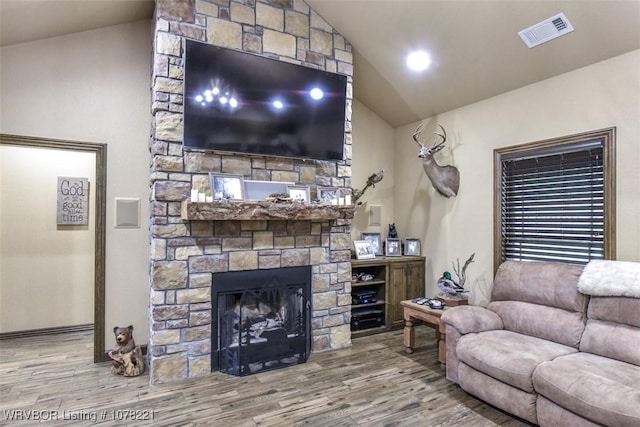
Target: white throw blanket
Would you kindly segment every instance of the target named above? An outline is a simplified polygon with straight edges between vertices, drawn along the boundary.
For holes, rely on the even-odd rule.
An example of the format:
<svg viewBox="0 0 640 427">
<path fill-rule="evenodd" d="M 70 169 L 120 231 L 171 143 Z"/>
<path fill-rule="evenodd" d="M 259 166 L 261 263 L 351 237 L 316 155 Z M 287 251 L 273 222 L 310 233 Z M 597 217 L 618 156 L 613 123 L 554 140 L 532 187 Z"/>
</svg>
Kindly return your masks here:
<svg viewBox="0 0 640 427">
<path fill-rule="evenodd" d="M 622 296 L 640 298 L 640 263 L 620 261 L 593 260 L 589 262 L 585 267 L 578 281 L 578 289 L 581 293 L 596 296 Z"/>
</svg>

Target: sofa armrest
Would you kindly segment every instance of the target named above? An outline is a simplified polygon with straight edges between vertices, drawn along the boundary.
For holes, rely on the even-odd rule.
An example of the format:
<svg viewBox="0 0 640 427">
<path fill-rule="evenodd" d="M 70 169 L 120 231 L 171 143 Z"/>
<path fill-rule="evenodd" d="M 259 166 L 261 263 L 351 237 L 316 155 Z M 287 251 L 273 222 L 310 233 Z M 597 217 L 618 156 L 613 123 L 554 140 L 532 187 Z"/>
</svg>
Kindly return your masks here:
<svg viewBox="0 0 640 427">
<path fill-rule="evenodd" d="M 462 335 L 470 333 L 474 333 L 491 330 L 504 329 L 503 320 L 494 312 L 483 307 L 465 305 L 451 308 L 442 313 L 441 321 L 453 327 Z"/>
<path fill-rule="evenodd" d="M 458 360 L 456 350 L 459 339 L 466 334 L 499 329 L 503 329 L 503 321 L 496 313 L 483 307 L 463 305 L 451 308 L 444 311 L 441 317 L 446 329 L 446 336 L 445 340 L 446 348 L 446 378 L 454 383 L 458 383 L 458 367 L 461 362 Z"/>
</svg>

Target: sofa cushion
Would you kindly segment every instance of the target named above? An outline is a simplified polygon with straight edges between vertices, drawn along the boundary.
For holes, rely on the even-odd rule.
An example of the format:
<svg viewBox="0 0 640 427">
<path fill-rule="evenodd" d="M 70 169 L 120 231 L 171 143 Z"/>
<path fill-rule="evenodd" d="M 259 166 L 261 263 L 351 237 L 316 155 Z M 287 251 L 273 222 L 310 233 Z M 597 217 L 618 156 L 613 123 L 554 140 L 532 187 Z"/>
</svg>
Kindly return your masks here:
<svg viewBox="0 0 640 427">
<path fill-rule="evenodd" d="M 459 365 L 460 385 L 463 390 L 501 409 L 517 416 L 532 423 L 537 424 L 536 409 L 537 394 L 528 393 L 499 381 L 472 368 L 463 363 Z M 462 419 L 459 425 L 465 425 Z"/>
<path fill-rule="evenodd" d="M 595 296 L 590 299 L 588 308 L 587 317 L 590 319 L 599 320 L 624 324 L 640 328 L 640 298 L 618 297 L 597 297 Z"/>
<path fill-rule="evenodd" d="M 558 405 L 582 417 L 604 425 L 617 426 L 640 426 L 640 369 L 634 365 L 588 353 L 581 352 L 556 358 L 555 360 L 543 363 L 534 371 L 533 382 L 536 392 Z"/>
<path fill-rule="evenodd" d="M 629 363 L 637 365 L 640 370 L 640 328 L 617 323 L 594 320 L 589 320 L 581 341 L 580 346 L 581 351 L 591 353 Z"/>
<path fill-rule="evenodd" d="M 634 364 L 640 366 L 640 299 L 625 297 L 592 297 L 589 303 L 587 325 L 580 344 L 580 350 Z"/>
<path fill-rule="evenodd" d="M 542 396 L 538 394 L 536 402 L 537 423 L 542 427 L 555 427 L 559 426 L 566 427 L 601 427 L 601 424 L 594 423 L 554 403 Z"/>
<path fill-rule="evenodd" d="M 492 301 L 486 308 L 497 313 L 502 319 L 505 329 L 545 339 L 578 348 L 585 324 L 588 297 L 577 291 L 577 285 L 583 266 L 558 263 L 505 261 L 499 268 L 496 274 L 492 291 Z"/>
<path fill-rule="evenodd" d="M 477 370 L 502 382 L 530 393 L 534 391 L 532 380 L 532 373 L 540 363 L 551 360 L 559 356 L 574 353 L 576 349 L 568 346 L 526 335 L 504 330 L 495 330 L 474 334 L 470 334 L 460 337 L 456 351 L 457 358 L 462 362 Z"/>
<path fill-rule="evenodd" d="M 554 307 L 518 301 L 496 301 L 489 304 L 487 308 L 498 314 L 502 320 L 505 329 L 571 346 L 577 349 L 585 326 L 585 316 L 583 312 L 576 312 Z"/>
<path fill-rule="evenodd" d="M 497 301 L 512 300 L 532 303 L 584 313 L 587 305 L 588 297 L 578 292 L 577 285 L 583 266 L 567 264 L 546 262 L 534 262 L 506 261 L 499 267 L 494 280 L 491 301 Z"/>
</svg>

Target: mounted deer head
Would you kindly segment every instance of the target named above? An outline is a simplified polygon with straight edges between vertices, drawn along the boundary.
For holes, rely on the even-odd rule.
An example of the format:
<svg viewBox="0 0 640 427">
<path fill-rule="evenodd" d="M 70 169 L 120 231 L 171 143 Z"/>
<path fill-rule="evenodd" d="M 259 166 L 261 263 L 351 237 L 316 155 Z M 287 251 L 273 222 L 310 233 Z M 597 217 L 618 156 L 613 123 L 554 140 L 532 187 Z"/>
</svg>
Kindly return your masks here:
<svg viewBox="0 0 640 427">
<path fill-rule="evenodd" d="M 422 159 L 424 171 L 435 189 L 441 194 L 447 197 L 452 197 L 457 195 L 459 187 L 460 175 L 458 169 L 453 166 L 448 165 L 442 166 L 438 165 L 432 156 L 443 148 L 446 141 L 446 131 L 440 124 L 439 126 L 443 133 L 433 133 L 442 139 L 439 143 L 437 141 L 430 146 L 425 146 L 419 139 L 424 126 L 421 123 L 413 134 L 413 139 L 420 147 L 418 157 Z"/>
</svg>

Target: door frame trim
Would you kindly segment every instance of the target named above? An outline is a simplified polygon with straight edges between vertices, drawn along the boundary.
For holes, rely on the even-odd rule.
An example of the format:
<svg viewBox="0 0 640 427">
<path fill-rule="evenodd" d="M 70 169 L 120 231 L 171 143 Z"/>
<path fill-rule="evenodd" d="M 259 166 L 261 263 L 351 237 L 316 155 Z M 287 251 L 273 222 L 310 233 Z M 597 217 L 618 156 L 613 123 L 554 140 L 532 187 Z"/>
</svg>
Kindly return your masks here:
<svg viewBox="0 0 640 427">
<path fill-rule="evenodd" d="M 106 231 L 106 193 L 107 171 L 107 144 L 84 142 L 4 134 L 0 133 L 0 144 L 26 147 L 47 148 L 95 153 L 96 160 L 95 207 L 95 248 L 94 271 L 94 363 L 102 362 L 107 360 L 105 349 L 105 279 Z"/>
</svg>

